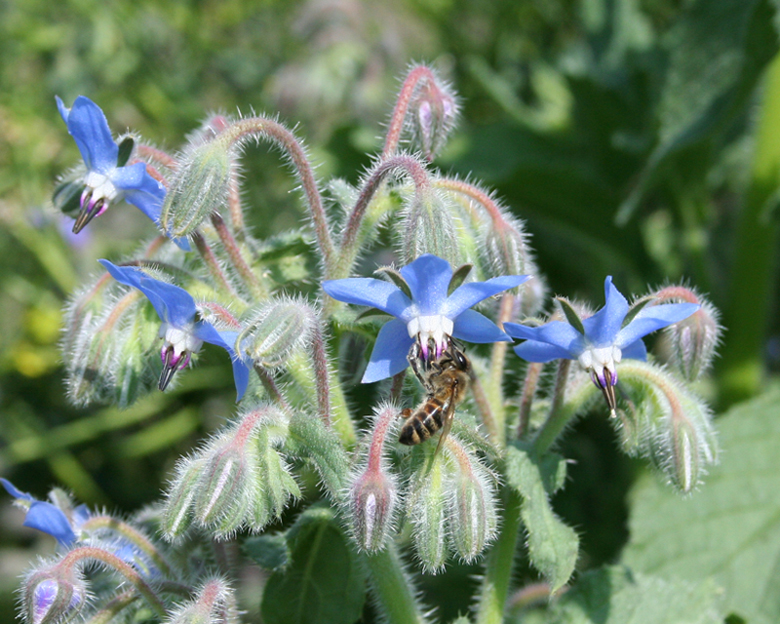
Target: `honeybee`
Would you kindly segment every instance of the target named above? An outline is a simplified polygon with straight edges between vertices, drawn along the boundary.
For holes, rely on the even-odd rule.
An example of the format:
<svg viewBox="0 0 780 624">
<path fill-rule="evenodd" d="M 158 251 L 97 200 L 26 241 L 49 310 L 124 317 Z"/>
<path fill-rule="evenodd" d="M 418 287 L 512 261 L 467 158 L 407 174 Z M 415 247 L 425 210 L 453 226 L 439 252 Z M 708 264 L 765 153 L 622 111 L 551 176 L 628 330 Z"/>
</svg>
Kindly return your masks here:
<svg viewBox="0 0 780 624">
<path fill-rule="evenodd" d="M 452 425 L 456 406 L 464 399 L 470 382 L 471 364 L 465 354 L 450 340 L 448 346 L 439 358 L 427 360 L 419 356 L 419 345 L 415 344 L 408 358 L 413 370 L 427 392 L 427 398 L 414 410 L 408 408 L 403 410 L 400 415 L 406 419 L 401 429 L 399 439 L 400 443 L 411 446 L 425 441 L 438 431 L 442 430 L 435 454 L 437 454 Z"/>
</svg>

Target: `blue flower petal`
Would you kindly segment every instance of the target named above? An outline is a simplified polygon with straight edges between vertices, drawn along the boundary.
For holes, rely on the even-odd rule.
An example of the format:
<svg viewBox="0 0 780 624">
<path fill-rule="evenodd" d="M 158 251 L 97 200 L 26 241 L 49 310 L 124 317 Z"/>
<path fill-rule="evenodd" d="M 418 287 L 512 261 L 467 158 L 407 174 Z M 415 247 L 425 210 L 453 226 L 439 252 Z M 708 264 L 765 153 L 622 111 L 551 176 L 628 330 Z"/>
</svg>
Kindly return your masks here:
<svg viewBox="0 0 780 624">
<path fill-rule="evenodd" d="M 448 297 L 440 311 L 443 315 L 449 318 L 454 318 L 459 314 L 481 301 L 508 289 L 516 287 L 528 280 L 531 276 L 501 276 L 482 282 L 472 282 L 460 286 Z"/>
<path fill-rule="evenodd" d="M 76 540 L 76 537 L 67 518 L 61 509 L 51 503 L 42 501 L 34 501 L 30 507 L 23 524 L 25 526 L 39 530 L 53 536 L 62 544 L 67 546 Z"/>
<path fill-rule="evenodd" d="M 431 254 L 424 254 L 408 265 L 400 269 L 400 273 L 409 286 L 413 300 L 417 307 L 420 315 L 431 315 L 440 314 L 448 295 L 449 284 L 453 273 L 449 263 L 445 260 Z"/>
<path fill-rule="evenodd" d="M 408 365 L 407 355 L 414 341 L 408 334 L 405 322 L 394 319 L 387 322 L 381 329 L 378 335 L 367 367 L 361 383 L 371 383 L 394 375 L 405 369 Z"/>
<path fill-rule="evenodd" d="M 88 170 L 104 174 L 108 174 L 112 169 L 116 168 L 118 156 L 118 146 L 113 140 L 108 123 L 101 109 L 89 99 L 83 96 L 79 96 L 68 113 L 66 122 L 69 132 L 76 142 Z M 64 106 L 59 109 L 62 115 Z"/>
<path fill-rule="evenodd" d="M 55 96 L 56 103 L 61 116 L 66 125 L 67 125 L 70 109 L 67 108 L 64 103 L 59 96 Z"/>
<path fill-rule="evenodd" d="M 210 324 L 204 321 L 199 321 L 195 324 L 194 335 L 205 342 L 219 346 L 226 350 L 229 354 L 231 358 L 233 369 L 234 381 L 237 393 L 237 397 L 236 401 L 240 401 L 247 389 L 250 373 L 250 369 L 246 362 L 239 357 L 234 348 L 235 343 L 238 337 L 238 332 L 232 331 L 218 331 Z"/>
<path fill-rule="evenodd" d="M 585 334 L 590 344 L 598 348 L 614 344 L 615 339 L 629 310 L 628 302 L 612 283 L 612 279 L 609 275 L 605 281 L 605 306 L 594 315 L 582 321 L 585 329 Z"/>
<path fill-rule="evenodd" d="M 682 320 L 693 314 L 701 307 L 697 304 L 689 303 L 680 303 L 678 304 L 666 304 L 651 306 L 645 306 L 626 327 L 619 331 L 615 343 L 620 348 L 633 343 L 647 334 Z"/>
<path fill-rule="evenodd" d="M 647 352 L 646 347 L 643 341 L 640 339 L 621 349 L 622 355 L 622 359 L 635 359 L 643 361 L 646 361 L 647 357 Z"/>
<path fill-rule="evenodd" d="M 515 353 L 523 359 L 530 362 L 545 363 L 558 359 L 572 359 L 570 353 L 566 350 L 558 346 L 534 340 L 527 340 L 514 348 Z"/>
<path fill-rule="evenodd" d="M 149 293 L 145 292 L 141 282 L 145 279 L 149 279 L 147 275 L 137 267 L 129 266 L 117 266 L 104 258 L 98 261 L 105 267 L 115 280 L 123 284 L 136 288 L 146 295 L 152 304 L 161 320 L 166 320 L 167 316 L 167 307 L 164 301 L 155 293 Z"/>
<path fill-rule="evenodd" d="M 397 287 L 390 283 L 373 278 L 345 278 L 347 279 L 330 280 L 324 281 L 322 285 L 325 292 L 335 299 L 348 303 L 359 305 L 371 306 L 402 319 L 412 304 L 408 297 Z"/>
<path fill-rule="evenodd" d="M 15 487 L 11 482 L 3 478 L 0 478 L 0 483 L 11 496 L 16 499 L 21 499 L 26 500 L 30 502 L 34 502 L 35 498 L 28 493 L 22 492 Z"/>
<path fill-rule="evenodd" d="M 455 319 L 452 337 L 474 343 L 488 343 L 500 341 L 511 341 L 510 337 L 506 334 L 492 321 L 480 313 L 473 310 L 465 310 Z"/>
<path fill-rule="evenodd" d="M 513 323 L 504 323 L 504 329 L 511 337 L 544 342 L 557 347 L 567 354 L 563 357 L 576 360 L 585 348 L 584 337 L 572 326 L 565 322 L 559 321 L 552 321 L 537 327 L 529 327 Z"/>
<path fill-rule="evenodd" d="M 183 288 L 148 277 L 141 281 L 139 288 L 149 299 L 155 307 L 161 319 L 170 323 L 173 327 L 184 328 L 194 322 L 197 311 L 193 297 Z M 161 316 L 154 299 L 161 301 L 165 309 L 165 314 Z"/>
</svg>

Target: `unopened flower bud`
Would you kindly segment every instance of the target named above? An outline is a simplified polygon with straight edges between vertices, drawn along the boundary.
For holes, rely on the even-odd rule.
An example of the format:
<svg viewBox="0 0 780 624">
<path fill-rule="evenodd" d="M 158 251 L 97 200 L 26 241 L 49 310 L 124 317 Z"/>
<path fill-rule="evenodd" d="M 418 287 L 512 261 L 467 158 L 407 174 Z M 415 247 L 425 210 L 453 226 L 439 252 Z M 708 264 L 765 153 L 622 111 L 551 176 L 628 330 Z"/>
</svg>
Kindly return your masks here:
<svg viewBox="0 0 780 624">
<path fill-rule="evenodd" d="M 447 442 L 448 449 L 453 457 L 452 470 L 448 475 L 446 486 L 449 494 L 446 498 L 448 506 L 449 530 L 453 550 L 464 561 L 471 562 L 482 552 L 487 544 L 495 537 L 497 528 L 497 503 L 495 487 L 495 479 L 472 452 L 464 447 L 453 437 L 448 437 Z"/>
<path fill-rule="evenodd" d="M 458 233 L 459 229 L 456 219 L 456 211 L 450 206 L 448 198 L 432 189 L 421 192 L 415 192 L 405 213 L 403 228 L 402 255 L 410 262 L 425 254 L 432 254 L 446 260 L 453 266 L 458 267 L 466 263 Z"/>
<path fill-rule="evenodd" d="M 706 472 L 707 467 L 717 462 L 717 444 L 710 411 L 706 404 L 682 385 L 665 369 L 639 360 L 624 360 L 620 365 L 621 385 L 631 402 L 639 408 L 632 415 L 638 428 L 638 450 L 650 458 L 657 467 L 664 472 L 672 484 L 685 493 L 692 491 Z"/>
<path fill-rule="evenodd" d="M 167 539 L 172 540 L 182 536 L 192 523 L 191 507 L 197 492 L 199 477 L 207 461 L 201 456 L 191 458 L 181 458 L 176 465 L 176 474 L 167 493 L 162 521 L 162 528 Z"/>
<path fill-rule="evenodd" d="M 74 567 L 55 564 L 32 572 L 25 580 L 22 589 L 23 614 L 28 624 L 48 624 L 69 620 L 79 612 L 86 602 L 87 590 L 83 577 Z"/>
<path fill-rule="evenodd" d="M 160 221 L 164 231 L 174 238 L 185 237 L 191 234 L 214 212 L 220 210 L 228 201 L 231 172 L 237 157 L 236 149 L 228 136 L 224 134 L 218 134 L 215 138 L 192 145 L 181 158 L 181 165 L 165 198 L 162 208 Z"/>
<path fill-rule="evenodd" d="M 353 536 L 359 547 L 368 552 L 376 552 L 383 549 L 393 532 L 395 511 L 397 498 L 396 489 L 390 478 L 382 471 L 369 468 L 358 477 L 350 489 L 349 496 L 349 516 Z"/>
<path fill-rule="evenodd" d="M 448 520 L 447 495 L 445 487 L 446 475 L 442 458 L 438 458 L 432 462 L 430 470 L 427 469 L 427 461 L 422 461 L 411 481 L 407 496 L 407 515 L 413 525 L 413 537 L 415 550 L 426 572 L 435 573 L 443 569 L 446 559 L 446 524 Z M 435 451 L 431 449 L 425 449 L 426 456 Z"/>
<path fill-rule="evenodd" d="M 429 161 L 433 160 L 446 143 L 449 134 L 455 125 L 458 113 L 458 106 L 455 98 L 447 84 L 438 80 L 427 80 L 419 87 L 417 95 L 411 105 L 412 121 L 416 138 L 423 154 Z"/>
<path fill-rule="evenodd" d="M 716 349 L 720 341 L 721 327 L 718 322 L 719 315 L 716 309 L 708 301 L 700 299 L 701 309 L 682 321 L 668 327 L 665 331 L 664 338 L 670 349 L 672 357 L 671 363 L 684 378 L 689 381 L 695 381 L 709 368 L 716 353 Z"/>
<path fill-rule="evenodd" d="M 295 350 L 304 345 L 309 338 L 312 328 L 317 321 L 317 314 L 308 303 L 300 299 L 273 299 L 260 305 L 249 318 L 245 329 L 238 338 L 239 348 L 257 363 L 267 368 L 281 367 Z"/>
<path fill-rule="evenodd" d="M 166 624 L 225 624 L 238 621 L 238 615 L 235 598 L 229 585 L 223 579 L 215 579 L 205 583 L 197 593 L 195 599 L 181 604 L 166 620 Z"/>
<path fill-rule="evenodd" d="M 254 473 L 249 457 L 249 449 L 235 444 L 230 440 L 225 440 L 222 444 L 213 445 L 203 468 L 193 503 L 195 518 L 202 526 L 217 527 L 229 527 L 226 532 L 236 529 L 243 522 L 246 511 L 251 503 L 251 489 L 248 485 L 260 476 Z"/>
<path fill-rule="evenodd" d="M 291 498 L 299 498 L 301 493 L 299 486 L 291 474 L 289 467 L 268 436 L 267 431 L 263 430 L 258 437 L 256 444 L 258 465 L 257 472 L 261 477 L 249 485 L 254 488 L 253 505 L 248 515 L 248 524 L 253 531 L 260 531 L 270 522 L 279 518 Z"/>
</svg>

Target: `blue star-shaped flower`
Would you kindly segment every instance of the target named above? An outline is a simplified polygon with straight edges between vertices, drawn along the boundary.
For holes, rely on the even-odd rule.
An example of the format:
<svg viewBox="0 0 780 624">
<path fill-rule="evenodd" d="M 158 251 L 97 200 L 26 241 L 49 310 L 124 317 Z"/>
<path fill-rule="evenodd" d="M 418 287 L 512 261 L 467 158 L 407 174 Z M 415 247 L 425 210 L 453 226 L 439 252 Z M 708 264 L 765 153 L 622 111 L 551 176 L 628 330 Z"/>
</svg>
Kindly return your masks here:
<svg viewBox="0 0 780 624">
<path fill-rule="evenodd" d="M 383 280 L 371 278 L 349 278 L 322 282 L 324 291 L 335 299 L 349 303 L 374 307 L 395 317 L 381 328 L 362 381 L 368 383 L 387 378 L 405 369 L 408 364 L 407 356 L 412 345 L 417 339 L 424 359 L 428 357 L 430 340 L 435 344 L 435 356 L 439 357 L 447 345 L 448 338 L 453 337 L 474 343 L 484 343 L 509 340 L 508 336 L 486 317 L 470 308 L 482 300 L 525 282 L 531 276 L 505 276 L 493 278 L 485 282 L 472 282 L 460 286 L 448 294 L 453 271 L 448 262 L 432 254 L 425 254 L 400 270 L 400 275 L 408 286 L 411 298 L 400 288 Z"/>
<path fill-rule="evenodd" d="M 0 479 L 0 483 L 10 495 L 16 499 L 16 504 L 28 510 L 23 525 L 24 526 L 36 529 L 53 536 L 64 546 L 68 546 L 77 540 L 76 531 L 79 525 L 89 518 L 89 513 L 85 505 L 80 505 L 72 510 L 72 519 L 68 518 L 61 508 L 49 502 L 36 500 L 32 495 L 22 492 L 6 479 Z"/>
<path fill-rule="evenodd" d="M 237 393 L 237 401 L 241 399 L 247 388 L 249 376 L 249 367 L 236 353 L 233 347 L 238 335 L 236 331 L 219 331 L 208 322 L 197 319 L 197 310 L 194 299 L 188 292 L 181 288 L 152 278 L 136 267 L 128 266 L 117 266 L 106 260 L 99 261 L 118 282 L 139 289 L 150 301 L 162 322 L 160 336 L 165 339 L 161 352 L 163 367 L 159 383 L 159 389 L 164 390 L 177 370 L 184 368 L 189 362 L 192 354 L 198 352 L 204 342 L 222 347 L 231 355 L 234 377 Z"/>
<path fill-rule="evenodd" d="M 591 375 L 594 382 L 603 392 L 612 411 L 616 408 L 614 387 L 617 382 L 616 364 L 623 358 L 646 360 L 647 353 L 642 337 L 652 332 L 682 320 L 694 313 L 701 307 L 697 304 L 686 303 L 655 305 L 645 305 L 631 319 L 629 323 L 624 323 L 630 309 L 628 302 L 612 283 L 612 279 L 609 275 L 605 281 L 605 306 L 595 314 L 581 321 L 581 329 L 567 322 L 552 321 L 537 327 L 530 327 L 513 323 L 505 323 L 505 330 L 512 337 L 526 340 L 514 348 L 517 355 L 530 362 L 544 363 L 557 359 L 577 360 Z"/>
<path fill-rule="evenodd" d="M 87 169 L 83 180 L 84 188 L 80 201 L 80 210 L 73 227 L 73 232 L 78 233 L 95 217 L 106 211 L 112 201 L 123 199 L 137 207 L 157 225 L 166 191 L 162 184 L 148 174 L 145 163 L 139 162 L 126 166 L 119 162 L 120 156 L 119 146 L 113 139 L 105 116 L 100 108 L 85 96 L 79 96 L 70 109 L 66 108 L 61 99 L 56 97 L 58 109 L 80 151 Z M 187 252 L 190 248 L 187 239 L 174 239 L 175 243 Z"/>
</svg>

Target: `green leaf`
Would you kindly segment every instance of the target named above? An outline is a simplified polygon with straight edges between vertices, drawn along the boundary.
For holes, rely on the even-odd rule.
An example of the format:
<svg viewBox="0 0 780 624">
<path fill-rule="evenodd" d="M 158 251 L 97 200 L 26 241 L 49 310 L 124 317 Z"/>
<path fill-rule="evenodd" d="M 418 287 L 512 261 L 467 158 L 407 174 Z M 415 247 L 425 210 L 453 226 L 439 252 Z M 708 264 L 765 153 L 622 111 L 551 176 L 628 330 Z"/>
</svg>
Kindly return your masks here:
<svg viewBox="0 0 780 624">
<path fill-rule="evenodd" d="M 506 463 L 506 475 L 508 484 L 519 492 L 523 498 L 521 516 L 528 533 L 528 546 L 531 562 L 544 576 L 550 584 L 552 592 L 555 592 L 568 582 L 574 570 L 578 553 L 579 539 L 575 531 L 560 520 L 553 511 L 548 500 L 549 492 L 557 487 L 560 482 L 560 463 L 545 456 L 541 461 L 524 449 L 511 445 L 507 448 Z"/>
<path fill-rule="evenodd" d="M 281 534 L 266 534 L 249 538 L 243 543 L 242 548 L 244 552 L 247 556 L 261 567 L 272 570 L 277 570 L 286 566 L 289 562 L 290 558 L 290 554 L 288 550 L 285 535 Z"/>
<path fill-rule="evenodd" d="M 473 268 L 473 265 L 469 264 L 464 264 L 457 269 L 452 276 L 448 288 L 448 295 L 452 294 L 459 286 L 461 286 Z"/>
<path fill-rule="evenodd" d="M 654 180 L 660 166 L 685 149 L 712 138 L 744 111 L 764 68 L 778 50 L 777 35 L 772 25 L 773 10 L 767 0 L 695 0 L 671 30 L 664 43 L 669 52 L 669 65 L 661 95 L 657 113 L 659 124 L 659 141 L 641 173 L 636 187 L 620 208 L 616 218 L 618 224 L 626 224 Z"/>
<path fill-rule="evenodd" d="M 711 580 L 698 584 L 679 581 L 668 581 L 655 577 L 632 573 L 628 568 L 612 566 L 588 572 L 583 575 L 575 587 L 564 595 L 561 600 L 552 610 L 550 624 L 722 624 L 723 618 L 719 606 L 722 591 Z"/>
<path fill-rule="evenodd" d="M 380 267 L 373 272 L 376 274 L 384 275 L 410 299 L 412 299 L 412 295 L 409 286 L 399 271 L 391 267 Z"/>
<path fill-rule="evenodd" d="M 118 146 L 117 167 L 124 167 L 127 163 L 131 155 L 135 145 L 135 142 L 132 136 L 125 136 Z"/>
<path fill-rule="evenodd" d="M 700 491 L 683 499 L 649 477 L 642 479 L 634 489 L 630 518 L 631 539 L 624 555 L 624 562 L 636 570 L 668 578 L 679 578 L 697 581 L 711 576 L 726 589 L 727 613 L 732 612 L 753 624 L 768 624 L 780 621 L 780 474 L 778 459 L 780 444 L 780 387 L 776 387 L 760 397 L 737 406 L 718 421 L 723 452 L 722 463 L 714 468 Z"/>
<path fill-rule="evenodd" d="M 335 521 L 333 510 L 323 507 L 307 509 L 286 535 L 291 554 L 290 564 L 283 570 L 278 570 L 271 575 L 264 589 L 261 607 L 263 621 L 267 624 L 352 624 L 360 618 L 365 597 L 365 577 L 355 555 L 348 547 L 344 536 Z"/>
</svg>

